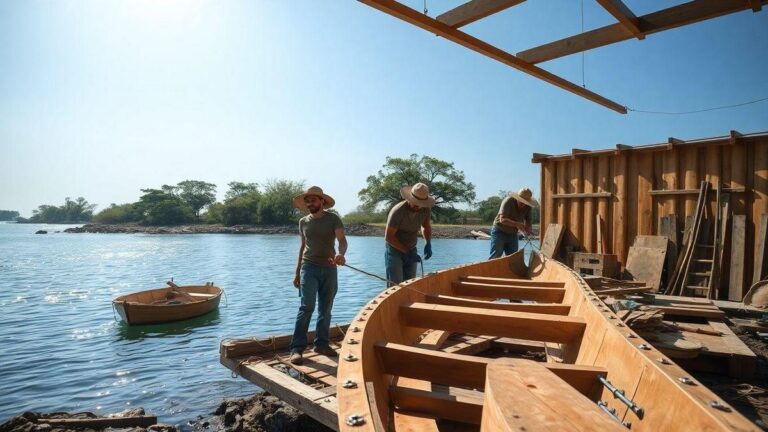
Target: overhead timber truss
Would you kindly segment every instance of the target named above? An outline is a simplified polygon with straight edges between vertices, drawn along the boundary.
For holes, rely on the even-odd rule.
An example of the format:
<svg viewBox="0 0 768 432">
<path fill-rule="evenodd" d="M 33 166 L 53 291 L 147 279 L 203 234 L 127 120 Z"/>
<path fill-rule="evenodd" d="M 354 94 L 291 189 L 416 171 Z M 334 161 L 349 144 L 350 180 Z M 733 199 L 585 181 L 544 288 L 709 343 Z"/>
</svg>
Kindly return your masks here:
<svg viewBox="0 0 768 432">
<path fill-rule="evenodd" d="M 616 19 L 617 23 L 552 42 L 520 52 L 514 55 L 460 30 L 464 26 L 521 3 L 526 0 L 471 0 L 434 18 L 409 7 L 395 0 L 358 0 L 365 4 L 514 68 L 622 114 L 626 114 L 626 107 L 547 71 L 536 64 L 634 38 L 643 39 L 648 35 L 745 10 L 759 11 L 768 0 L 694 0 L 638 17 L 620 0 L 595 0 Z"/>
</svg>

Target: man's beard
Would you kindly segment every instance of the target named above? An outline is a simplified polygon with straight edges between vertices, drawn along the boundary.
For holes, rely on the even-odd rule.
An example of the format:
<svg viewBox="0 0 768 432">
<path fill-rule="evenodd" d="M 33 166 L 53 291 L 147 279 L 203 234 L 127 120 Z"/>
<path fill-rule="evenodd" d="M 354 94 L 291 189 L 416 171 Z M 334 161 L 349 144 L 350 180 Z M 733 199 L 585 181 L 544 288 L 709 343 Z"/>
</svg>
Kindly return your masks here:
<svg viewBox="0 0 768 432">
<path fill-rule="evenodd" d="M 320 209 L 320 208 L 318 205 L 317 207 L 313 206 L 307 206 L 308 209 L 311 214 L 313 214 L 317 213 Z"/>
</svg>

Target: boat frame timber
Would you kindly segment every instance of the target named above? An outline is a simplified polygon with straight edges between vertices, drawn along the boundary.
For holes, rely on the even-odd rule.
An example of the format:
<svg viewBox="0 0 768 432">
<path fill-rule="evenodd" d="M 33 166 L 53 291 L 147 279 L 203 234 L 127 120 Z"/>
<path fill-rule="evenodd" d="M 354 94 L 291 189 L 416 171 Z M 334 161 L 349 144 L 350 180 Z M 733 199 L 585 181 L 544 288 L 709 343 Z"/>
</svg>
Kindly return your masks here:
<svg viewBox="0 0 768 432">
<path fill-rule="evenodd" d="M 524 427 L 528 430 L 624 430 L 630 423 L 632 431 L 685 430 L 710 431 L 742 431 L 759 429 L 725 402 L 630 329 L 597 296 L 579 274 L 559 262 L 534 253 L 527 267 L 522 250 L 510 256 L 448 269 L 390 287 L 369 301 L 353 320 L 342 346 L 337 378 L 340 384 L 337 389 L 339 431 L 440 430 L 441 419 L 481 425 L 484 430 Z M 503 359 L 492 361 L 480 357 L 453 355 L 436 351 L 451 331 L 545 342 L 548 363 Z M 487 282 L 487 301 L 502 296 L 520 301 L 532 296 L 531 287 L 553 290 L 559 282 L 562 288 L 561 304 L 569 307 L 567 315 L 562 315 L 440 304 L 440 296 L 456 296 L 455 286 L 466 281 Z M 505 395 L 487 381 L 491 375 L 521 388 Z M 481 289 L 469 293 L 476 302 L 482 297 Z M 607 378 L 613 390 L 598 380 Z M 544 297 L 549 303 L 554 294 L 550 291 Z M 481 277 L 494 277 L 499 279 L 482 281 Z M 509 401 L 517 397 L 517 406 Z"/>
</svg>

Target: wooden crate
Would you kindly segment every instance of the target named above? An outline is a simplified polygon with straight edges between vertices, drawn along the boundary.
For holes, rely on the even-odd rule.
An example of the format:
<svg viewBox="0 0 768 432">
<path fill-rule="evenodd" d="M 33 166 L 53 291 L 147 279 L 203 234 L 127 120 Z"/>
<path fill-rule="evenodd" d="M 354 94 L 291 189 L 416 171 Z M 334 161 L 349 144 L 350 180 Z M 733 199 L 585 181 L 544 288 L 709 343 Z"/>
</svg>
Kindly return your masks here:
<svg viewBox="0 0 768 432">
<path fill-rule="evenodd" d="M 614 278 L 618 273 L 619 268 L 617 255 L 613 254 L 598 254 L 590 253 L 572 252 L 568 254 L 568 261 L 571 268 L 582 274 Z"/>
</svg>

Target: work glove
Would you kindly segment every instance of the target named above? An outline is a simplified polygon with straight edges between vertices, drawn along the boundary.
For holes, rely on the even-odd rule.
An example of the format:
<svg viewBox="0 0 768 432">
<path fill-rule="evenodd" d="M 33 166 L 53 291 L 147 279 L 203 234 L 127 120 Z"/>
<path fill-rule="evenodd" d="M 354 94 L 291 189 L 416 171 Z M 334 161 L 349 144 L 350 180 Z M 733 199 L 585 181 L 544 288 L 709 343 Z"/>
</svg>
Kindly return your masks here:
<svg viewBox="0 0 768 432">
<path fill-rule="evenodd" d="M 405 263 L 410 264 L 414 264 L 422 261 L 421 257 L 418 255 L 417 250 L 418 249 L 414 248 L 410 250 L 408 254 L 403 255 L 403 259 Z"/>
<path fill-rule="evenodd" d="M 432 251 L 431 242 L 427 241 L 424 247 L 424 260 L 428 260 L 430 259 L 432 255 Z"/>
</svg>

